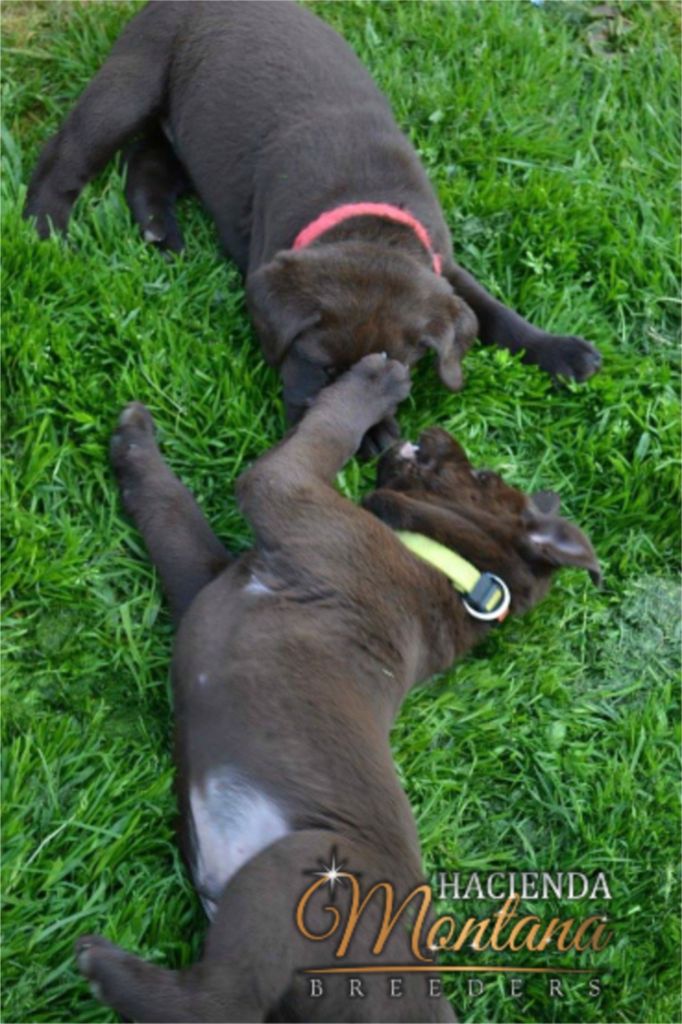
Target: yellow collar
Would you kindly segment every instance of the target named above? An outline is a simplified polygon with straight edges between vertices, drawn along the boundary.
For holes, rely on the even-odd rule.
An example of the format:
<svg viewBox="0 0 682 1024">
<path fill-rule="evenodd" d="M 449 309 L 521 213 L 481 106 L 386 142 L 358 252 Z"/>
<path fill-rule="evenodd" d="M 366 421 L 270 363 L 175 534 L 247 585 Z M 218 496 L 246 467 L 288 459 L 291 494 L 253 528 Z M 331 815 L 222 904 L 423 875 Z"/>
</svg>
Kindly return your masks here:
<svg viewBox="0 0 682 1024">
<path fill-rule="evenodd" d="M 456 590 L 463 595 L 463 603 L 467 611 L 475 618 L 485 621 L 497 620 L 501 622 L 507 615 L 510 603 L 510 592 L 504 581 L 491 573 L 480 573 L 474 566 L 452 550 L 425 535 L 408 531 L 395 531 L 396 535 L 411 552 L 445 574 L 451 581 Z"/>
</svg>

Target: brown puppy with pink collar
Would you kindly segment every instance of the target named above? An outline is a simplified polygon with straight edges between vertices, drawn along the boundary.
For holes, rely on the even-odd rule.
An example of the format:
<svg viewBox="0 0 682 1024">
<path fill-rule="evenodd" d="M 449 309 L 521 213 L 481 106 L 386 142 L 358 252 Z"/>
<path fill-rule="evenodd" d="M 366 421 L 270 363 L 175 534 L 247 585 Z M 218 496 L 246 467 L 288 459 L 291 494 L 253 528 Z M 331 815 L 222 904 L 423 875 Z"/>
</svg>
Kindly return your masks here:
<svg viewBox="0 0 682 1024">
<path fill-rule="evenodd" d="M 297 427 L 239 479 L 238 501 L 255 534 L 254 549 L 234 558 L 216 538 L 192 497 L 160 457 L 149 412 L 137 403 L 124 410 L 111 447 L 125 507 L 141 531 L 179 625 L 172 668 L 177 726 L 176 751 L 184 849 L 193 879 L 211 921 L 200 963 L 177 973 L 144 961 L 95 936 L 78 942 L 79 964 L 104 1001 L 134 1021 L 429 1021 L 454 1019 L 446 999 L 430 995 L 423 975 L 406 976 L 402 998 L 390 1000 L 384 978 L 369 987 L 363 999 L 350 999 L 344 977 L 328 979 L 324 997 L 312 999 L 306 969 L 339 965 L 329 896 L 311 904 L 305 928 L 321 939 L 312 942 L 297 925 L 294 912 L 311 872 L 334 857 L 362 878 L 363 890 L 388 879 L 400 901 L 422 880 L 419 841 L 413 817 L 392 763 L 388 732 L 407 691 L 467 652 L 505 612 L 522 615 L 546 594 L 554 572 L 562 565 L 582 566 L 598 579 L 598 562 L 585 534 L 557 514 L 557 496 L 545 493 L 529 498 L 493 473 L 474 471 L 460 446 L 440 428 L 426 431 L 417 445 L 397 443 L 380 460 L 377 489 L 359 508 L 336 491 L 333 480 L 369 429 L 393 412 L 409 390 L 409 370 L 399 363 L 371 354 L 320 394 Z M 402 922 L 378 956 L 369 956 L 381 917 L 377 900 L 363 917 L 344 964 L 370 960 L 376 965 L 415 962 Z M 339 885 L 331 900 L 341 918 L 348 914 L 350 889 Z M 464 587 L 452 560 L 473 574 Z"/>
<path fill-rule="evenodd" d="M 222 244 L 246 276 L 248 304 L 268 362 L 281 368 L 288 419 L 295 423 L 320 388 L 367 353 L 381 351 L 411 367 L 428 349 L 436 352 L 441 379 L 451 390 L 461 387 L 460 360 L 478 330 L 481 340 L 519 351 L 552 374 L 584 380 L 600 367 L 599 353 L 584 339 L 549 335 L 497 301 L 453 260 L 451 239 L 437 199 L 413 147 L 396 124 L 388 104 L 347 44 L 324 21 L 292 2 L 165 2 L 152 2 L 134 17 L 58 132 L 45 145 L 30 182 L 25 213 L 35 217 L 40 235 L 66 227 L 73 203 L 84 185 L 128 142 L 127 199 L 145 237 L 158 245 L 179 250 L 183 240 L 173 211 L 178 195 L 192 187 L 215 221 Z M 394 422 L 374 428 L 369 450 L 383 448 L 398 433 Z"/>
</svg>

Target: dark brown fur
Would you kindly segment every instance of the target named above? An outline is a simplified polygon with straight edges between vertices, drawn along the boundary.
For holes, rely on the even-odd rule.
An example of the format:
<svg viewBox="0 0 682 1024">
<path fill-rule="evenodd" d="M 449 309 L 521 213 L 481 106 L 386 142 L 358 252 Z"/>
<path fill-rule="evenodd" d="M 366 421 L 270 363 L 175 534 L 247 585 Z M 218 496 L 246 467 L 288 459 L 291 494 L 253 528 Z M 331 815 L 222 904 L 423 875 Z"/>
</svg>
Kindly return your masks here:
<svg viewBox="0 0 682 1024">
<path fill-rule="evenodd" d="M 542 494 L 531 500 L 493 474 L 475 473 L 460 446 L 440 429 L 427 430 L 411 462 L 394 446 L 380 462 L 378 489 L 359 508 L 335 491 L 333 479 L 371 427 L 392 413 L 409 389 L 409 372 L 402 364 L 371 354 L 321 394 L 296 429 L 241 477 L 236 488 L 240 505 L 255 534 L 255 548 L 234 559 L 216 539 L 194 501 L 160 457 L 148 411 L 136 403 L 123 412 L 111 451 L 125 506 L 141 531 L 179 625 L 173 662 L 179 784 L 186 856 L 203 900 L 215 912 L 200 964 L 179 973 L 152 966 L 95 936 L 78 942 L 80 967 L 99 987 L 102 999 L 129 1018 L 140 1021 L 354 1020 L 449 1020 L 453 1014 L 445 999 L 427 999 L 423 978 L 409 979 L 403 999 L 388 1000 L 384 983 L 373 986 L 364 1000 L 347 999 L 343 978 L 320 1000 L 310 1000 L 301 968 L 334 963 L 334 941 L 310 943 L 293 926 L 293 909 L 306 884 L 303 872 L 328 859 L 332 848 L 368 885 L 388 878 L 401 899 L 421 878 L 419 842 L 414 820 L 392 764 L 388 733 L 403 698 L 413 685 L 444 669 L 486 635 L 489 625 L 471 619 L 447 577 L 409 552 L 392 532 L 395 527 L 417 530 L 442 541 L 479 566 L 501 575 L 512 588 L 511 614 L 524 612 L 545 595 L 556 567 L 578 564 L 598 576 L 598 562 L 585 535 L 557 515 L 555 496 Z M 288 833 L 255 854 L 224 886 L 211 889 L 202 878 L 192 793 L 207 791 L 210 780 L 225 770 L 270 800 L 287 820 Z M 405 935 L 399 928 L 383 955 L 383 962 L 410 962 Z M 355 961 L 367 958 L 373 916 L 352 950 Z M 233 788 L 213 809 L 219 819 L 241 795 Z M 330 924 L 320 909 L 314 926 L 321 931 Z M 227 835 L 221 855 L 229 859 L 234 836 Z M 340 890 L 337 904 L 343 912 L 349 893 Z"/>
<path fill-rule="evenodd" d="M 283 371 L 285 404 L 290 421 L 295 423 L 320 388 L 368 352 L 384 351 L 411 366 L 427 350 L 436 351 L 441 380 L 452 390 L 461 386 L 460 360 L 478 330 L 481 340 L 519 351 L 552 374 L 584 380 L 599 368 L 600 354 L 583 339 L 549 335 L 491 297 L 453 258 L 450 236 L 436 197 L 413 148 L 396 124 L 388 104 L 347 44 L 326 24 L 298 5 L 287 2 L 150 2 L 130 23 L 58 132 L 45 145 L 30 182 L 25 213 L 34 217 L 41 237 L 53 227 L 64 231 L 79 190 L 132 138 L 140 136 L 129 153 L 127 199 L 146 239 L 176 251 L 183 245 L 174 212 L 175 201 L 191 184 L 216 222 L 221 242 L 245 274 L 249 305 L 267 359 Z M 362 201 L 384 202 L 407 209 L 424 224 L 444 262 L 443 278 L 432 272 L 430 258 L 410 228 L 374 218 L 359 218 L 338 226 L 305 251 L 289 251 L 298 232 L 321 213 L 341 204 Z M 384 447 L 396 430 L 390 422 L 375 431 L 373 448 Z"/>
</svg>

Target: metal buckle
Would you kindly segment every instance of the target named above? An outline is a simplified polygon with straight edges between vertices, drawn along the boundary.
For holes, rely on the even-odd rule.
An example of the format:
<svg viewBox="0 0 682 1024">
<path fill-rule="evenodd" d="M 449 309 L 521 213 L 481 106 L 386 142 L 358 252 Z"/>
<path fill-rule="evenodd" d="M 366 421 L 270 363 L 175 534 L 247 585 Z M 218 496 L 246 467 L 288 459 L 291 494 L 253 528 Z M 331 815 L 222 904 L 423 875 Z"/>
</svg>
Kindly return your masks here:
<svg viewBox="0 0 682 1024">
<path fill-rule="evenodd" d="M 509 609 L 511 597 L 509 589 L 502 579 L 491 573 L 484 573 L 472 591 L 462 598 L 464 605 L 471 616 L 482 621 L 502 620 Z M 476 600 L 476 606 L 470 604 L 467 598 L 473 599 L 473 595 L 483 581 L 486 584 L 494 583 L 501 593 L 502 598 L 498 605 L 491 611 L 481 610 L 480 599 Z"/>
</svg>

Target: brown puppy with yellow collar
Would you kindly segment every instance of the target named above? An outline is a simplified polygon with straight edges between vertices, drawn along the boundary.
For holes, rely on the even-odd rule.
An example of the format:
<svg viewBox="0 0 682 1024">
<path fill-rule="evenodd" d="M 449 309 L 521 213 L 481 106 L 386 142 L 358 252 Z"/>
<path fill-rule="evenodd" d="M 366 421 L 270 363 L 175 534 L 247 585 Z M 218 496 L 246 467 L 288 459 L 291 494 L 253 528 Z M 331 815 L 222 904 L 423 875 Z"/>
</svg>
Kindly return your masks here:
<svg viewBox="0 0 682 1024">
<path fill-rule="evenodd" d="M 406 978 L 403 998 L 389 1000 L 385 985 L 374 985 L 363 999 L 349 999 L 343 978 L 332 979 L 323 998 L 311 1000 L 304 968 L 333 965 L 338 937 L 313 943 L 295 926 L 294 911 L 310 869 L 335 857 L 361 876 L 365 890 L 376 881 L 391 880 L 399 900 L 421 881 L 420 847 L 413 817 L 392 763 L 388 731 L 409 688 L 448 667 L 484 636 L 491 625 L 468 611 L 484 605 L 501 615 L 504 595 L 492 581 L 492 600 L 463 599 L 446 574 L 408 549 L 395 530 L 411 531 L 443 545 L 481 573 L 491 573 L 510 591 L 510 614 L 523 614 L 547 592 L 554 571 L 562 565 L 582 566 L 598 579 L 599 567 L 590 543 L 580 530 L 558 515 L 555 495 L 526 496 L 491 473 L 474 471 L 460 446 L 441 429 L 427 430 L 416 446 L 404 442 L 387 451 L 379 465 L 378 488 L 359 508 L 334 490 L 334 478 L 372 426 L 392 413 L 409 391 L 409 372 L 402 364 L 371 354 L 320 394 L 297 428 L 239 479 L 236 495 L 256 537 L 253 549 L 235 559 L 220 544 L 191 496 L 160 457 L 149 412 L 137 403 L 124 410 L 111 447 L 125 507 L 142 532 L 179 626 L 173 662 L 179 787 L 186 860 L 211 922 L 201 962 L 178 973 L 145 962 L 94 936 L 78 941 L 79 963 L 105 1002 L 135 1021 L 367 1020 L 450 1020 L 453 1012 L 444 998 L 430 998 L 421 976 Z M 353 941 L 348 960 L 367 957 L 379 920 L 379 907 L 371 906 Z M 377 962 L 406 963 L 413 956 L 402 924 L 392 934 Z M 324 936 L 331 923 L 323 902 L 310 908 L 309 932 Z M 340 885 L 333 898 L 340 915 L 348 912 L 349 890 Z"/>
</svg>

